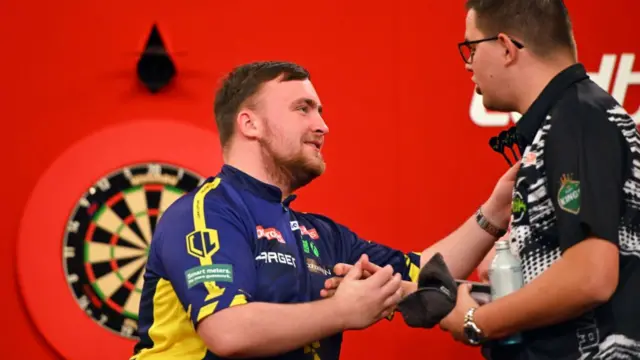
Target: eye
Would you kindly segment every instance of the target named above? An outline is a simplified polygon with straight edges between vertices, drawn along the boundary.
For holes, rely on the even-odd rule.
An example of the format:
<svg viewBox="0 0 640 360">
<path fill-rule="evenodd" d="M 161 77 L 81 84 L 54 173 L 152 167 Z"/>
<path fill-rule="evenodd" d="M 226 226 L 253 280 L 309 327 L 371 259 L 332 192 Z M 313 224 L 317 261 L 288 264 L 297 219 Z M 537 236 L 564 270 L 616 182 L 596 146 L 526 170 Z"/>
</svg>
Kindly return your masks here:
<svg viewBox="0 0 640 360">
<path fill-rule="evenodd" d="M 302 105 L 296 108 L 297 111 L 300 111 L 305 114 L 309 112 L 309 106 L 307 105 Z"/>
</svg>

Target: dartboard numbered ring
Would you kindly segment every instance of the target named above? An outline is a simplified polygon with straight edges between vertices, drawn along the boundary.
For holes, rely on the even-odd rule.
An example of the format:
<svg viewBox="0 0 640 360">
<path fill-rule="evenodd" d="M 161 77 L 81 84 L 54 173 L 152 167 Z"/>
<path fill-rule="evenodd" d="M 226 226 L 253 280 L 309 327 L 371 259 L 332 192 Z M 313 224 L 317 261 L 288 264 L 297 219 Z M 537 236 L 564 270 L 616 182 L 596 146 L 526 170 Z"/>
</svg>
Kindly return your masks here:
<svg viewBox="0 0 640 360">
<path fill-rule="evenodd" d="M 138 303 L 148 248 L 156 224 L 165 209 L 182 194 L 197 186 L 203 178 L 219 171 L 222 161 L 217 136 L 214 132 L 179 122 L 158 120 L 134 122 L 105 129 L 81 140 L 59 156 L 43 173 L 29 197 L 20 223 L 16 261 L 19 290 L 27 312 L 46 341 L 61 357 L 70 360 L 101 360 L 130 358 L 137 336 Z"/>
<path fill-rule="evenodd" d="M 98 180 L 79 200 L 67 224 L 63 245 L 63 261 L 66 279 L 79 306 L 100 325 L 125 337 L 137 340 L 138 311 L 149 247 L 157 223 L 166 209 L 181 196 L 194 189 L 203 181 L 202 177 L 185 169 L 167 164 L 143 163 L 125 167 Z"/>
</svg>

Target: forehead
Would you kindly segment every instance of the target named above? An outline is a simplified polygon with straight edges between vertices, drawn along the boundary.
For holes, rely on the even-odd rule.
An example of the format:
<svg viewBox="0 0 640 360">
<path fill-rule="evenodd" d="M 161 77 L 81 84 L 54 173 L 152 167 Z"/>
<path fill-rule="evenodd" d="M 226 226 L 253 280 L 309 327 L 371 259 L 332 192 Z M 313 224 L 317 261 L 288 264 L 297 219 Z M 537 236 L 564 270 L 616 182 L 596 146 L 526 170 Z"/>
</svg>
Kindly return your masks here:
<svg viewBox="0 0 640 360">
<path fill-rule="evenodd" d="M 311 99 L 318 103 L 320 102 L 316 91 L 310 80 L 302 80 L 280 81 L 279 79 L 275 79 L 264 84 L 259 97 L 269 101 L 292 102 L 302 98 Z"/>
<path fill-rule="evenodd" d="M 468 40 L 474 40 L 480 36 L 481 34 L 477 27 L 477 22 L 476 24 L 477 17 L 476 12 L 472 9 L 467 12 L 466 20 L 465 33 L 465 38 Z"/>
</svg>

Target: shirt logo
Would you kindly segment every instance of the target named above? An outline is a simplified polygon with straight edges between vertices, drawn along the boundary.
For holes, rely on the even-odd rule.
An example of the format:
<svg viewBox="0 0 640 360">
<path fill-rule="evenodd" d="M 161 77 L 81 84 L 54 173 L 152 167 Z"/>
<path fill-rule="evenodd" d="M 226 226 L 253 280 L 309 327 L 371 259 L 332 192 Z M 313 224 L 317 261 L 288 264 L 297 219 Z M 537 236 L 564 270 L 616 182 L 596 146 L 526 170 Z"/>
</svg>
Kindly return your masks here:
<svg viewBox="0 0 640 360">
<path fill-rule="evenodd" d="M 523 166 L 525 167 L 533 165 L 537 164 L 536 163 L 537 158 L 537 154 L 533 152 L 528 152 L 524 157 L 522 161 Z"/>
<path fill-rule="evenodd" d="M 263 261 L 266 263 L 277 263 L 287 265 L 296 268 L 295 257 L 289 254 L 285 254 L 277 252 L 262 252 L 254 259 L 257 261 Z"/>
<path fill-rule="evenodd" d="M 310 254 L 311 252 L 317 257 L 321 256 L 320 255 L 319 251 L 316 245 L 312 242 L 311 242 L 304 239 L 302 241 L 303 246 L 303 250 L 306 254 Z"/>
<path fill-rule="evenodd" d="M 281 243 L 285 244 L 285 241 L 281 233 L 275 228 L 266 228 L 266 229 L 261 226 L 257 226 L 256 228 L 257 234 L 258 239 L 265 237 L 269 240 L 274 240 L 274 239 Z"/>
<path fill-rule="evenodd" d="M 298 221 L 291 221 L 291 229 L 295 231 L 296 230 L 300 231 L 301 236 L 307 236 L 313 240 L 318 240 L 319 236 L 316 228 L 308 229 L 304 226 L 299 225 Z M 319 257 L 320 253 L 318 248 L 313 242 L 306 239 L 301 239 L 303 248 L 303 251 L 307 254 L 313 253 L 314 257 Z"/>
<path fill-rule="evenodd" d="M 570 175 L 563 174 L 560 180 L 561 186 L 558 192 L 557 198 L 559 206 L 561 209 L 572 214 L 578 214 L 580 210 L 580 182 L 572 179 Z"/>
<path fill-rule="evenodd" d="M 513 220 L 515 223 L 519 223 L 523 218 L 526 212 L 527 207 L 525 202 L 524 201 L 520 192 L 516 191 L 515 191 L 512 202 L 512 210 Z"/>
<path fill-rule="evenodd" d="M 186 281 L 189 289 L 198 284 L 210 282 L 226 282 L 233 283 L 233 266 L 229 264 L 214 264 L 210 265 L 200 266 L 189 269 L 185 273 Z"/>
<path fill-rule="evenodd" d="M 318 264 L 318 262 L 314 259 L 306 258 L 305 261 L 306 259 L 307 268 L 308 268 L 310 272 L 316 273 L 321 275 L 330 276 L 332 271 L 328 269 L 323 266 Z"/>
<path fill-rule="evenodd" d="M 308 235 L 311 239 L 315 240 L 319 239 L 319 236 L 316 230 L 317 229 L 311 229 L 307 230 L 305 226 L 300 226 L 300 230 L 302 235 Z"/>
<path fill-rule="evenodd" d="M 220 246 L 217 230 L 213 229 L 203 229 L 194 231 L 188 234 L 186 238 L 187 252 L 190 255 L 202 260 L 210 260 L 215 253 L 219 250 Z"/>
</svg>

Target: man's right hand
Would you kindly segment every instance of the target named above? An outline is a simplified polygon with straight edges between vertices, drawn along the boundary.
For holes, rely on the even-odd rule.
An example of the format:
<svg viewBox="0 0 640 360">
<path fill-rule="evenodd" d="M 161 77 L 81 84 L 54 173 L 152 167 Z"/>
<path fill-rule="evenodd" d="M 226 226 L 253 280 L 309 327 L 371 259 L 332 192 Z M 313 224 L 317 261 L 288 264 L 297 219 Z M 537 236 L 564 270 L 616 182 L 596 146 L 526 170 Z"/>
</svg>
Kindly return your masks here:
<svg viewBox="0 0 640 360">
<path fill-rule="evenodd" d="M 363 329 L 389 315 L 391 311 L 402 298 L 402 279 L 400 274 L 393 274 L 393 268 L 388 265 L 363 280 L 364 274 L 363 263 L 369 262 L 365 254 L 347 273 L 331 298 L 335 303 L 340 316 L 344 319 L 344 329 Z"/>
</svg>

